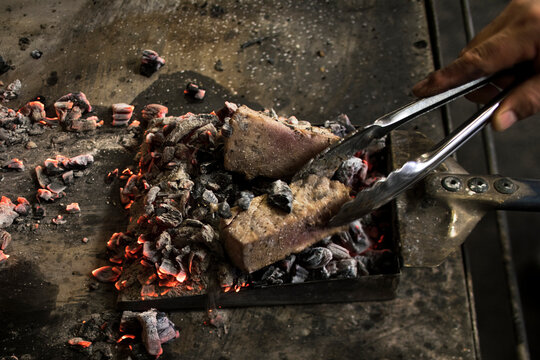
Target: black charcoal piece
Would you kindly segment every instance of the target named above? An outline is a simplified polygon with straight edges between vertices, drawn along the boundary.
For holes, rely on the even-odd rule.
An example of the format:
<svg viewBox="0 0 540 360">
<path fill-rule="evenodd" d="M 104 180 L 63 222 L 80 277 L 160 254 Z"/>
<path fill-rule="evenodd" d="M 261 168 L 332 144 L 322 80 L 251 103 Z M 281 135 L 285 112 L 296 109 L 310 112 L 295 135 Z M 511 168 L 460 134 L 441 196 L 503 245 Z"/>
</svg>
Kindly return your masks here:
<svg viewBox="0 0 540 360">
<path fill-rule="evenodd" d="M 363 252 L 368 249 L 372 245 L 370 240 L 364 231 L 362 223 L 358 220 L 357 220 L 350 223 L 349 228 L 349 234 L 350 232 L 352 242 L 351 243 L 356 253 L 359 254 Z"/>
<path fill-rule="evenodd" d="M 74 107 L 78 107 L 83 113 L 92 111 L 92 108 L 86 96 L 83 92 L 78 92 L 74 93 L 69 93 L 59 98 L 55 103 L 72 102 Z"/>
<path fill-rule="evenodd" d="M 250 204 L 254 197 L 253 193 L 249 191 L 241 191 L 240 194 L 239 198 L 237 199 L 236 203 L 241 209 L 246 210 L 249 208 Z"/>
<path fill-rule="evenodd" d="M 324 123 L 324 127 L 329 129 L 333 133 L 338 136 L 343 137 L 349 134 L 355 130 L 354 126 L 351 123 L 349 119 L 346 114 L 340 114 L 337 118 L 333 120 L 329 120 Z"/>
<path fill-rule="evenodd" d="M 356 278 L 358 273 L 357 266 L 357 260 L 353 259 L 343 259 L 338 261 L 337 262 L 337 276 L 341 278 Z"/>
<path fill-rule="evenodd" d="M 226 219 L 231 217 L 232 215 L 230 205 L 225 201 L 218 204 L 218 215 L 222 218 Z"/>
<path fill-rule="evenodd" d="M 274 266 L 269 266 L 262 276 L 261 281 L 265 282 L 272 285 L 280 285 L 284 283 L 285 272 L 282 270 Z"/>
<path fill-rule="evenodd" d="M 335 173 L 334 178 L 339 181 L 348 186 L 352 187 L 358 180 L 363 181 L 366 177 L 368 168 L 367 164 L 361 158 L 353 157 L 348 159 L 343 162 Z"/>
<path fill-rule="evenodd" d="M 339 245 L 334 243 L 331 243 L 326 246 L 327 249 L 331 251 L 333 260 L 334 259 L 339 260 L 343 259 L 347 259 L 351 257 L 349 251 L 345 248 Z"/>
<path fill-rule="evenodd" d="M 152 50 L 144 50 L 142 53 L 141 63 L 140 70 L 140 74 L 144 76 L 149 77 L 161 68 L 165 64 L 165 60 L 158 55 L 158 53 Z"/>
<path fill-rule="evenodd" d="M 329 263 L 332 259 L 332 253 L 329 249 L 322 247 L 312 247 L 299 254 L 299 259 L 302 264 L 308 269 L 317 269 L 323 267 Z"/>
<path fill-rule="evenodd" d="M 160 250 L 164 248 L 168 245 L 171 245 L 171 237 L 168 231 L 163 231 L 159 236 L 156 242 L 156 247 L 159 251 Z"/>
<path fill-rule="evenodd" d="M 51 192 L 55 194 L 59 194 L 63 192 L 66 188 L 66 186 L 65 184 L 60 182 L 60 181 L 55 180 L 45 187 Z"/>
<path fill-rule="evenodd" d="M 215 70 L 221 72 L 225 69 L 223 69 L 223 64 L 221 60 L 219 59 L 218 59 L 215 64 L 214 67 Z"/>
<path fill-rule="evenodd" d="M 287 212 L 288 213 L 292 213 L 293 202 L 293 198 L 292 191 L 289 186 L 285 182 L 281 180 L 277 180 L 272 183 L 268 196 L 268 200 L 270 204 Z"/>
<path fill-rule="evenodd" d="M 308 279 L 309 275 L 309 271 L 301 266 L 297 264 L 294 267 L 294 274 L 291 279 L 291 283 L 302 283 L 306 281 Z"/>
<path fill-rule="evenodd" d="M 2 56 L 0 56 L 0 75 L 1 75 L 12 69 L 11 65 L 7 62 L 4 60 Z"/>
<path fill-rule="evenodd" d="M 201 197 L 202 202 L 206 205 L 217 204 L 218 204 L 219 201 L 213 191 L 209 190 L 204 190 Z"/>
</svg>

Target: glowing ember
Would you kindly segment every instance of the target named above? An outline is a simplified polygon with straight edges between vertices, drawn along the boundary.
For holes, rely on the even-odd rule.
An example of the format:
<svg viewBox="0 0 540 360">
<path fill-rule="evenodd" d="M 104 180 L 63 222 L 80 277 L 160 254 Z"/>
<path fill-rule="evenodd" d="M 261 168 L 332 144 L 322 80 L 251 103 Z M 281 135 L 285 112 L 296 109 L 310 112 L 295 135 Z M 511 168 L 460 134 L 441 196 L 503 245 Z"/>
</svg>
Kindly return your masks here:
<svg viewBox="0 0 540 360">
<path fill-rule="evenodd" d="M 66 223 L 67 222 L 62 215 L 57 215 L 57 217 L 52 219 L 51 222 L 57 225 L 61 225 Z"/>
<path fill-rule="evenodd" d="M 13 170 L 22 171 L 26 168 L 25 167 L 22 160 L 16 159 L 18 158 L 13 158 L 4 165 L 4 168 Z"/>
<path fill-rule="evenodd" d="M 132 340 L 136 338 L 136 336 L 131 334 L 124 334 L 126 335 L 122 335 L 117 341 L 117 343 L 119 343 L 123 341 L 128 339 Z"/>
<path fill-rule="evenodd" d="M 99 268 L 92 271 L 92 275 L 98 280 L 102 282 L 113 282 L 117 281 L 120 276 L 123 270 L 119 267 L 113 266 L 104 266 Z"/>
<path fill-rule="evenodd" d="M 156 291 L 155 287 L 153 284 L 149 284 L 147 285 L 143 285 L 141 291 L 141 298 L 144 300 L 150 297 L 158 297 L 159 295 Z"/>
<path fill-rule="evenodd" d="M 78 346 L 83 348 L 87 348 L 92 345 L 92 342 L 90 341 L 83 340 L 83 339 L 79 337 L 76 337 L 69 340 L 68 339 L 68 344 L 72 346 Z"/>
<path fill-rule="evenodd" d="M 115 288 L 119 291 L 120 291 L 126 288 L 127 284 L 127 280 L 120 280 L 122 281 L 117 281 L 115 284 Z"/>
<path fill-rule="evenodd" d="M 1 251 L 0 249 L 0 263 L 2 263 L 7 260 L 10 256 L 10 255 L 5 254 L 2 249 Z"/>
<path fill-rule="evenodd" d="M 78 203 L 72 203 L 66 206 L 66 211 L 70 213 L 80 212 L 80 208 Z"/>
</svg>

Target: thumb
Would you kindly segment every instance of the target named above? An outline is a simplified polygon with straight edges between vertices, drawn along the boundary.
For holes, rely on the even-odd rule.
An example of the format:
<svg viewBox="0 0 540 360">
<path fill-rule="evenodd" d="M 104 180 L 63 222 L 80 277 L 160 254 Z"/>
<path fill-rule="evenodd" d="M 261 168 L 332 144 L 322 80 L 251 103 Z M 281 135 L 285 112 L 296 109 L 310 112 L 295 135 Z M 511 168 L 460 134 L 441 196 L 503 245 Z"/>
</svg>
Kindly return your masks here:
<svg viewBox="0 0 540 360">
<path fill-rule="evenodd" d="M 540 74 L 537 74 L 526 81 L 510 92 L 508 96 L 504 99 L 499 107 L 493 115 L 492 124 L 493 128 L 497 131 L 502 131 L 507 129 L 519 120 L 526 118 L 540 111 Z"/>
</svg>

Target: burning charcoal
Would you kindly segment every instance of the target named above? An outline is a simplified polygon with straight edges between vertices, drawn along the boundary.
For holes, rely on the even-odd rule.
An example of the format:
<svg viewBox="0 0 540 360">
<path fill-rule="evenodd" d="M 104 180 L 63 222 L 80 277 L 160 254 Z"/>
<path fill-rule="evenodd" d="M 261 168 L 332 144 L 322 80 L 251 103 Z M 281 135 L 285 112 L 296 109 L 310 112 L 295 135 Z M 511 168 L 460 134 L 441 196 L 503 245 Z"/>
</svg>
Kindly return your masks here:
<svg viewBox="0 0 540 360">
<path fill-rule="evenodd" d="M 87 237 L 83 237 L 82 242 L 86 244 L 87 242 L 88 244 L 89 240 Z"/>
<path fill-rule="evenodd" d="M 218 215 L 222 218 L 228 218 L 232 217 L 232 214 L 231 209 L 227 201 L 224 201 L 218 204 Z"/>
<path fill-rule="evenodd" d="M 293 201 L 293 197 L 291 188 L 284 182 L 280 180 L 272 182 L 271 188 L 268 195 L 268 200 L 270 204 L 283 210 L 288 213 L 292 212 Z"/>
<path fill-rule="evenodd" d="M 44 165 L 46 173 L 51 176 L 57 175 L 65 171 L 64 170 L 64 169 L 59 166 L 59 162 L 55 159 L 54 159 L 49 158 L 44 161 Z M 37 167 L 36 170 L 37 172 Z M 39 177 L 38 180 L 39 182 Z"/>
<path fill-rule="evenodd" d="M 165 64 L 165 60 L 159 56 L 157 52 L 148 49 L 143 51 L 141 60 L 140 73 L 142 75 L 149 77 L 158 70 Z"/>
<path fill-rule="evenodd" d="M 178 274 L 178 270 L 172 261 L 168 259 L 163 259 L 158 269 L 158 274 L 168 275 L 171 276 L 176 277 Z"/>
<path fill-rule="evenodd" d="M 145 106 L 141 112 L 142 119 L 146 121 L 146 122 L 150 122 L 153 119 L 159 118 L 163 118 L 167 115 L 168 111 L 168 108 L 162 105 L 156 104 L 150 104 Z"/>
<path fill-rule="evenodd" d="M 368 168 L 367 163 L 360 159 L 356 157 L 352 157 L 342 163 L 336 172 L 334 178 L 339 181 L 346 185 L 352 187 L 357 180 L 364 181 L 366 177 Z"/>
<path fill-rule="evenodd" d="M 91 346 L 92 344 L 92 342 L 91 341 L 83 340 L 83 339 L 79 337 L 75 337 L 68 340 L 68 344 L 72 346 L 77 346 L 83 348 L 87 348 Z"/>
<path fill-rule="evenodd" d="M 158 356 L 162 354 L 163 350 L 161 346 L 161 342 L 158 331 L 157 326 L 157 312 L 155 309 L 151 309 L 151 310 L 138 314 L 138 318 L 140 323 L 142 327 L 142 340 L 148 353 L 154 356 Z"/>
<path fill-rule="evenodd" d="M 246 210 L 249 208 L 250 204 L 254 197 L 253 193 L 249 191 L 242 191 L 240 192 L 240 196 L 237 200 L 236 203 L 241 209 Z"/>
<path fill-rule="evenodd" d="M 13 220 L 19 216 L 14 210 L 14 205 L 8 198 L 4 197 L 0 200 L 0 229 L 5 228 L 9 226 L 13 223 Z"/>
<path fill-rule="evenodd" d="M 357 265 L 357 261 L 354 259 L 343 259 L 338 261 L 337 262 L 337 276 L 343 278 L 356 278 L 358 273 Z"/>
<path fill-rule="evenodd" d="M 84 113 L 93 111 L 92 110 L 92 108 L 86 96 L 83 92 L 78 92 L 76 93 L 70 93 L 61 97 L 56 101 L 55 106 L 56 108 L 56 103 L 61 102 L 70 102 L 74 104 L 72 105 L 79 107 L 82 111 Z"/>
<path fill-rule="evenodd" d="M 279 285 L 283 284 L 284 280 L 285 272 L 277 267 L 270 265 L 264 273 L 261 278 L 262 281 L 274 285 Z"/>
<path fill-rule="evenodd" d="M 71 171 L 68 171 L 63 174 L 62 175 L 62 179 L 65 185 L 70 185 L 74 183 L 74 174 L 73 170 L 69 170 Z"/>
<path fill-rule="evenodd" d="M 359 220 L 357 220 L 350 223 L 349 228 L 349 232 L 351 235 L 352 245 L 356 253 L 359 254 L 363 252 L 368 249 L 371 245 L 371 241 L 364 231 L 362 224 Z"/>
<path fill-rule="evenodd" d="M 228 263 L 220 262 L 218 266 L 218 277 L 220 284 L 221 288 L 226 292 L 231 289 L 234 284 L 236 276 L 235 275 L 235 271 L 233 267 Z"/>
<path fill-rule="evenodd" d="M 83 154 L 70 158 L 67 166 L 71 169 L 84 169 L 89 166 L 93 164 L 94 160 L 94 157 L 90 154 Z"/>
<path fill-rule="evenodd" d="M 71 110 L 72 109 L 74 104 L 70 101 L 58 101 L 54 103 L 54 105 L 55 111 L 58 118 L 61 123 L 65 121 L 68 114 Z"/>
<path fill-rule="evenodd" d="M 51 218 L 51 222 L 57 225 L 62 225 L 66 223 L 67 222 L 62 215 L 57 215 L 57 217 L 52 219 Z"/>
<path fill-rule="evenodd" d="M 0 264 L 7 260 L 10 256 L 10 255 L 5 254 L 2 249 L 1 251 L 0 249 Z"/>
<path fill-rule="evenodd" d="M 149 242 L 145 242 L 143 245 L 143 256 L 148 260 L 154 263 L 158 261 L 158 254 L 155 247 L 153 243 Z"/>
<path fill-rule="evenodd" d="M 334 120 L 329 120 L 324 122 L 324 127 L 329 129 L 336 135 L 340 137 L 344 137 L 355 130 L 355 127 L 351 123 L 349 119 L 346 114 L 341 114 Z"/>
<path fill-rule="evenodd" d="M 15 206 L 14 210 L 21 216 L 25 216 L 29 213 L 31 206 L 27 199 L 23 197 L 18 197 L 17 202 L 18 200 L 18 205 Z"/>
<path fill-rule="evenodd" d="M 30 56 L 34 59 L 40 59 L 43 54 L 43 52 L 37 49 L 35 49 L 31 51 Z"/>
<path fill-rule="evenodd" d="M 309 275 L 309 271 L 297 264 L 295 265 L 294 266 L 294 274 L 291 279 L 291 283 L 302 283 L 306 281 Z"/>
<path fill-rule="evenodd" d="M 46 118 L 46 115 L 44 106 L 45 105 L 38 101 L 33 101 L 29 102 L 19 109 L 19 112 L 23 115 L 29 117 L 32 121 L 33 123 L 38 122 Z"/>
<path fill-rule="evenodd" d="M 186 89 L 184 90 L 184 94 L 189 97 L 199 101 L 203 100 L 205 96 L 206 90 L 202 89 L 199 85 L 190 82 L 186 85 Z"/>
<path fill-rule="evenodd" d="M 92 131 L 99 127 L 103 124 L 103 120 L 101 122 L 97 116 L 90 116 L 86 118 L 71 118 L 71 122 L 67 128 L 67 130 L 75 132 L 85 132 Z"/>
<path fill-rule="evenodd" d="M 224 107 L 217 111 L 217 115 L 219 119 L 223 122 L 224 122 L 226 118 L 230 118 L 237 111 L 238 107 L 236 104 L 226 101 Z"/>
<path fill-rule="evenodd" d="M 164 248 L 168 245 L 171 245 L 171 238 L 170 234 L 166 231 L 163 231 L 159 236 L 158 240 L 156 242 L 156 249 L 160 250 Z"/>
<path fill-rule="evenodd" d="M 11 237 L 10 233 L 7 232 L 7 231 L 0 229 L 0 250 L 5 250 L 10 243 L 12 238 Z"/>
<path fill-rule="evenodd" d="M 80 212 L 80 208 L 78 203 L 72 203 L 66 206 L 66 211 L 70 213 L 75 213 Z"/>
<path fill-rule="evenodd" d="M 99 281 L 104 282 L 116 282 L 120 276 L 122 272 L 121 268 L 120 267 L 112 266 L 103 266 L 92 271 L 92 275 Z"/>
<path fill-rule="evenodd" d="M 332 260 L 332 253 L 329 249 L 321 247 L 313 247 L 309 248 L 300 254 L 299 257 L 300 262 L 308 269 L 315 269 L 323 267 L 327 264 Z"/>
<path fill-rule="evenodd" d="M 23 161 L 16 158 L 14 158 L 9 161 L 5 163 L 3 167 L 10 170 L 23 171 L 25 168 Z"/>
<path fill-rule="evenodd" d="M 327 249 L 331 251 L 332 255 L 332 259 L 339 260 L 343 259 L 347 259 L 351 257 L 348 250 L 345 248 L 339 245 L 334 243 L 331 243 L 326 246 Z"/>
<path fill-rule="evenodd" d="M 123 126 L 127 125 L 133 114 L 134 106 L 124 103 L 119 103 L 117 104 L 112 105 L 113 116 L 112 114 L 113 119 L 112 126 Z"/>
</svg>

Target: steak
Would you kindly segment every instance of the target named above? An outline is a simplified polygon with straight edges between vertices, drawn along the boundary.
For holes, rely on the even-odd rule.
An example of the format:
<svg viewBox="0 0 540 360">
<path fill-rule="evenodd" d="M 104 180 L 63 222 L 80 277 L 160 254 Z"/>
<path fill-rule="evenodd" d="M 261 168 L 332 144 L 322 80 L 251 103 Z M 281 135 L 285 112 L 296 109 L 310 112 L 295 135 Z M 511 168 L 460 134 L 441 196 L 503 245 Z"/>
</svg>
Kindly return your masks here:
<svg viewBox="0 0 540 360">
<path fill-rule="evenodd" d="M 343 203 L 350 200 L 349 188 L 337 181 L 332 181 L 327 178 L 311 175 L 307 178 L 296 182 L 290 185 L 294 198 L 291 214 L 269 204 L 266 194 L 253 199 L 248 209 L 244 211 L 238 207 L 231 208 L 233 216 L 228 219 L 222 219 L 221 226 L 221 236 L 226 250 L 233 263 L 239 268 L 247 272 L 253 272 L 278 260 L 283 259 L 291 253 L 298 252 L 328 236 L 343 230 L 343 227 L 329 228 L 325 226 L 329 220 L 339 209 Z"/>
<path fill-rule="evenodd" d="M 294 125 L 288 123 L 284 121 L 272 118 L 262 113 L 252 110 L 245 106 L 241 106 L 233 115 L 230 121 L 232 133 L 225 141 L 224 167 L 228 170 L 243 173 L 249 180 L 259 176 L 263 176 L 276 179 L 290 178 L 310 159 L 333 143 L 340 139 L 325 128 L 312 127 L 304 122 Z"/>
</svg>

